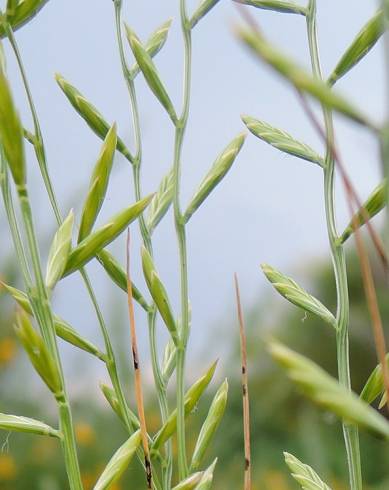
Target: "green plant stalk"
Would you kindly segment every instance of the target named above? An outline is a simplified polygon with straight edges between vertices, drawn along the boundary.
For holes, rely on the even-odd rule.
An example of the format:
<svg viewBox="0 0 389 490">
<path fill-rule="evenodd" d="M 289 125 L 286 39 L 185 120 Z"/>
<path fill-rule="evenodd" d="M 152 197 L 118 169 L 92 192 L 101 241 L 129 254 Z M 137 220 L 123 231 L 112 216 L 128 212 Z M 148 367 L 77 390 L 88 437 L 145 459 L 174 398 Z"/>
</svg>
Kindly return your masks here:
<svg viewBox="0 0 389 490">
<path fill-rule="evenodd" d="M 177 434 L 178 456 L 178 472 L 180 481 L 186 478 L 188 474 L 185 431 L 185 404 L 184 400 L 185 380 L 185 368 L 186 350 L 189 334 L 189 308 L 188 285 L 187 254 L 185 221 L 181 210 L 180 201 L 181 175 L 181 160 L 183 141 L 188 120 L 190 103 L 191 83 L 192 45 L 190 20 L 187 14 L 186 1 L 180 0 L 180 7 L 181 25 L 184 42 L 184 71 L 183 94 L 183 107 L 181 116 L 176 125 L 174 155 L 174 196 L 173 200 L 175 225 L 179 251 L 180 269 L 181 311 L 181 318 L 180 341 L 177 347 L 177 390 L 176 394 L 177 400 Z"/>
<path fill-rule="evenodd" d="M 70 406 L 67 397 L 61 362 L 59 354 L 52 313 L 50 306 L 49 297 L 44 281 L 36 236 L 33 221 L 30 203 L 26 187 L 18 187 L 17 189 L 29 250 L 31 256 L 36 285 L 36 297 L 31 299 L 32 306 L 36 305 L 38 316 L 41 320 L 40 325 L 43 337 L 57 366 L 60 378 L 61 386 L 61 393 L 56 395 L 59 412 L 60 426 L 63 436 L 62 442 L 68 479 L 71 490 L 82 490 L 82 486 L 75 439 Z"/>
<path fill-rule="evenodd" d="M 59 212 L 58 204 L 50 182 L 50 178 L 48 170 L 44 146 L 39 120 L 31 92 L 29 89 L 29 85 L 18 46 L 11 26 L 8 23 L 6 29 L 7 36 L 15 56 L 22 79 L 31 113 L 34 126 L 34 149 L 40 169 L 48 194 L 48 196 L 58 222 L 62 221 Z"/>
<path fill-rule="evenodd" d="M 26 93 L 28 99 L 36 133 L 34 136 L 34 145 L 40 169 L 53 211 L 55 215 L 58 225 L 62 224 L 63 220 L 48 171 L 44 143 L 40 129 L 39 121 L 29 86 L 28 81 L 17 44 L 10 27 L 9 30 L 11 37 L 10 41 L 12 45 L 17 61 Z M 135 430 L 131 421 L 128 407 L 120 381 L 118 374 L 116 363 L 112 346 L 104 319 L 100 309 L 86 270 L 83 267 L 80 272 L 93 305 L 104 340 L 107 356 L 106 364 L 108 373 L 125 420 L 126 427 L 131 435 Z M 38 319 L 42 313 L 36 311 Z"/>
<path fill-rule="evenodd" d="M 10 228 L 14 245 L 25 283 L 30 290 L 32 286 L 32 280 L 27 259 L 17 221 L 14 209 L 14 206 L 9 185 L 9 179 L 7 166 L 5 161 L 5 157 L 1 147 L 0 150 L 0 182 L 2 193 L 5 210 L 6 210 L 7 218 Z"/>
<path fill-rule="evenodd" d="M 122 69 L 123 74 L 129 94 L 132 118 L 132 125 L 134 130 L 135 148 L 133 167 L 133 182 L 136 201 L 142 198 L 141 183 L 142 147 L 141 130 L 138 103 L 136 93 L 134 80 L 132 77 L 125 58 L 121 25 L 121 8 L 122 4 L 121 0 L 116 0 L 114 4 L 115 8 L 115 21 L 117 38 Z M 159 362 L 156 335 L 156 318 L 157 312 L 154 302 L 147 316 L 149 335 L 150 351 L 153 373 L 161 416 L 162 425 L 165 423 L 169 415 L 169 411 L 166 384 L 163 379 Z M 171 440 L 166 445 L 166 460 L 165 465 L 162 469 L 163 478 L 162 480 L 163 490 L 170 490 L 173 467 L 173 457 Z M 151 238 L 142 213 L 139 218 L 139 226 L 143 243 L 150 254 L 153 258 L 153 250 Z"/>
<path fill-rule="evenodd" d="M 381 143 L 381 153 L 383 172 L 384 176 L 388 179 L 389 175 L 389 110 L 387 110 L 385 123 L 380 135 Z M 386 70 L 386 84 L 388 88 L 386 93 L 387 101 L 387 105 L 389 102 L 389 62 L 388 58 L 389 54 L 389 0 L 382 0 L 382 6 L 384 13 L 385 30 L 384 37 L 384 46 Z M 385 243 L 387 254 L 389 254 L 389 181 L 387 179 L 386 191 L 386 220 L 385 229 Z"/>
<path fill-rule="evenodd" d="M 326 107 L 322 106 L 327 143 L 324 171 L 324 194 L 327 229 L 336 284 L 337 298 L 337 324 L 338 328 L 336 337 L 337 349 L 338 374 L 340 383 L 351 390 L 348 329 L 349 325 L 349 302 L 347 273 L 344 250 L 338 239 L 336 224 L 334 179 L 335 175 L 335 162 L 333 154 L 334 132 L 332 114 Z M 354 425 L 343 422 L 343 430 L 346 449 L 351 490 L 362 490 L 362 480 L 359 443 L 358 428 Z M 307 12 L 307 29 L 313 74 L 323 80 L 320 64 L 316 25 L 316 0 L 310 0 Z"/>
</svg>

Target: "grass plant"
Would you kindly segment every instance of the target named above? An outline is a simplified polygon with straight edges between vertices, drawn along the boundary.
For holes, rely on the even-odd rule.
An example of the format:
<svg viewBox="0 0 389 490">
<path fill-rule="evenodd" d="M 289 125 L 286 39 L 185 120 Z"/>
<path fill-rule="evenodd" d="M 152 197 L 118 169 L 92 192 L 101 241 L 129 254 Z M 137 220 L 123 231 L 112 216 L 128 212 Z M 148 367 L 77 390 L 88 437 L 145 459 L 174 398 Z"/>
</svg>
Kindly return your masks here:
<svg viewBox="0 0 389 490">
<path fill-rule="evenodd" d="M 115 123 L 111 124 L 81 92 L 61 75 L 55 75 L 59 87 L 75 110 L 102 141 L 79 218 L 71 210 L 63 215 L 51 181 L 43 134 L 14 31 L 35 18 L 48 0 L 7 0 L 5 9 L 0 14 L 0 37 L 9 43 L 24 87 L 33 123 L 32 132 L 23 125 L 7 75 L 4 55 L 0 51 L 0 182 L 4 208 L 24 285 L 24 292 L 9 284 L 3 284 L 17 304 L 15 330 L 33 368 L 51 393 L 57 405 L 58 428 L 22 415 L 0 414 L 0 429 L 57 438 L 62 449 L 64 465 L 70 490 L 82 490 L 83 486 L 75 435 L 71 400 L 68 395 L 58 337 L 95 357 L 105 365 L 111 384 L 99 386 L 115 416 L 123 422 L 123 442 L 103 469 L 94 486 L 95 490 L 109 489 L 120 478 L 133 459 L 137 459 L 145 471 L 144 485 L 153 490 L 206 490 L 212 487 L 217 458 L 207 468 L 204 458 L 223 416 L 227 402 L 228 383 L 225 379 L 215 392 L 192 449 L 187 442 L 187 419 L 211 382 L 216 369 L 216 361 L 188 388 L 186 384 L 186 362 L 191 326 L 187 241 L 187 229 L 193 216 L 227 174 L 236 160 L 245 140 L 245 132 L 235 136 L 218 155 L 187 204 L 182 201 L 182 176 L 186 169 L 183 154 L 190 113 L 192 81 L 192 44 L 196 39 L 196 28 L 213 10 L 220 0 L 201 0 L 191 13 L 185 0 L 178 0 L 183 55 L 182 106 L 176 107 L 153 59 L 164 48 L 171 24 L 170 19 L 156 29 L 145 43 L 136 35 L 136 27 L 122 20 L 122 0 L 113 0 L 113 17 L 122 74 L 129 96 L 129 110 L 134 138 L 133 148 L 128 147 Z M 316 21 L 317 0 L 309 0 L 306 5 L 280 0 L 238 0 L 239 6 L 249 25 L 237 29 L 238 37 L 250 50 L 296 89 L 303 107 L 325 145 L 324 156 L 288 133 L 250 115 L 242 116 L 243 123 L 252 134 L 280 151 L 314 164 L 323 175 L 323 190 L 328 240 L 336 286 L 337 306 L 334 313 L 294 280 L 267 264 L 262 265 L 264 274 L 277 291 L 287 300 L 330 326 L 334 334 L 338 365 L 338 378 L 332 377 L 312 361 L 274 340 L 269 343 L 269 352 L 307 397 L 341 419 L 351 490 L 363 490 L 358 428 L 365 428 L 389 440 L 389 422 L 370 405 L 381 395 L 381 405 L 389 401 L 389 375 L 384 334 L 369 259 L 360 229 L 366 225 L 386 272 L 388 268 L 389 241 L 384 245 L 369 220 L 388 203 L 389 141 L 388 123 L 378 123 L 334 89 L 335 84 L 366 56 L 385 32 L 389 24 L 389 1 L 383 0 L 382 6 L 360 31 L 328 77 L 323 76 L 320 60 Z M 349 298 L 345 243 L 351 236 L 355 237 L 379 363 L 369 378 L 360 396 L 352 392 L 349 353 Z M 335 140 L 334 111 L 375 134 L 381 146 L 384 178 L 364 203 L 360 201 L 340 159 Z M 138 77 L 144 77 L 152 96 L 158 100 L 174 133 L 171 167 L 152 195 L 144 195 L 142 185 L 144 162 L 140 109 L 137 88 Z M 126 293 L 136 406 L 132 408 L 119 375 L 112 337 L 87 272 L 88 263 L 95 260 L 100 263 L 110 284 Z M 301 68 L 265 38 L 246 6 L 289 14 L 305 19 L 311 66 L 311 73 Z M 99 349 L 53 311 L 52 295 L 61 279 L 76 273 L 80 274 L 93 306 L 105 349 Z M 171 296 L 159 274 L 154 248 L 153 233 L 169 210 L 173 214 L 179 276 L 178 293 L 181 311 L 175 312 Z M 31 201 L 25 147 L 32 144 L 57 227 L 46 259 L 35 226 L 34 205 Z M 124 157 L 131 169 L 134 200 L 100 226 L 96 222 L 105 200 L 116 152 Z M 148 324 L 149 348 L 156 396 L 160 414 L 160 427 L 153 433 L 148 432 L 147 409 L 143 395 L 142 360 L 139 355 L 134 311 L 137 306 Z M 246 339 L 238 282 L 235 276 L 242 359 L 244 458 L 244 489 L 252 488 Z M 331 489 L 313 469 L 289 453 L 285 453 L 285 460 L 294 478 L 303 489 Z M 138 224 L 142 245 L 141 250 L 130 250 L 130 234 L 128 230 L 126 268 L 106 249 L 134 223 Z M 336 223 L 335 177 L 338 171 L 343 182 L 350 211 L 350 224 L 340 232 Z M 132 283 L 131 266 L 134 260 L 141 262 L 146 292 Z M 318 120 L 305 98 L 314 98 L 320 104 L 322 120 Z M 166 345 L 160 345 L 160 329 L 169 335 Z M 174 380 L 174 404 L 167 393 Z"/>
</svg>

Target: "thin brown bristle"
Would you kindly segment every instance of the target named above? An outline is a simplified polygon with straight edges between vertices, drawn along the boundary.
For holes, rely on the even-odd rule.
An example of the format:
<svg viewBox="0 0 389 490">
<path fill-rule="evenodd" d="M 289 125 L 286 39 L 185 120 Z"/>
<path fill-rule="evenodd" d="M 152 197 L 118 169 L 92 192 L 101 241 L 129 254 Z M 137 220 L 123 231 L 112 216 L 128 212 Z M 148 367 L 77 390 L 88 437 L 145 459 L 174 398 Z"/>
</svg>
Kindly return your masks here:
<svg viewBox="0 0 389 490">
<path fill-rule="evenodd" d="M 251 455 L 250 432 L 249 394 L 248 387 L 247 358 L 247 346 L 243 313 L 241 303 L 239 286 L 237 274 L 235 272 L 234 277 L 237 306 L 240 336 L 241 356 L 242 389 L 243 405 L 244 442 L 245 460 L 245 467 L 244 490 L 251 490 Z"/>
<path fill-rule="evenodd" d="M 146 422 L 144 407 L 144 402 L 142 386 L 141 373 L 137 344 L 134 308 L 130 270 L 130 232 L 128 229 L 127 240 L 127 288 L 128 306 L 130 326 L 131 344 L 135 378 L 135 388 L 136 400 L 142 438 L 142 443 L 144 452 L 147 488 L 152 489 L 152 470 L 151 465 Z"/>
</svg>

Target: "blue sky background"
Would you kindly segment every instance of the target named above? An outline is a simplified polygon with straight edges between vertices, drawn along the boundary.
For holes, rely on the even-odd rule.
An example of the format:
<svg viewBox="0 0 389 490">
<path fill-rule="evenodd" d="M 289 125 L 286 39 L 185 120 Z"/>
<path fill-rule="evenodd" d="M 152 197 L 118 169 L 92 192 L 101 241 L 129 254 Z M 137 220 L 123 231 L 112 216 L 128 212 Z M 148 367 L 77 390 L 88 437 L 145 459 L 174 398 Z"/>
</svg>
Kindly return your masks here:
<svg viewBox="0 0 389 490">
<path fill-rule="evenodd" d="M 190 288 L 193 313 L 192 338 L 189 360 L 216 358 L 220 354 L 216 342 L 206 342 L 213 329 L 225 336 L 236 335 L 232 322 L 235 318 L 232 276 L 235 270 L 239 274 L 244 304 L 248 308 L 260 302 L 269 288 L 259 270 L 260 262 L 268 262 L 305 283 L 315 262 L 328 257 L 322 190 L 322 175 L 319 167 L 282 154 L 250 135 L 231 172 L 196 214 L 188 226 Z M 112 0 L 51 0 L 35 20 L 16 33 L 39 114 L 46 143 L 51 174 L 64 214 L 72 207 L 79 213 L 81 196 L 85 196 L 91 171 L 100 147 L 100 141 L 74 111 L 54 81 L 54 72 L 60 72 L 100 109 L 109 121 L 117 121 L 120 134 L 131 148 L 133 139 L 127 93 L 121 74 L 114 28 Z M 322 152 L 322 144 L 307 120 L 291 88 L 247 52 L 233 35 L 233 28 L 242 21 L 234 4 L 228 0 L 222 0 L 193 32 L 193 87 L 191 113 L 183 154 L 183 203 L 187 201 L 217 155 L 243 127 L 239 115 L 244 113 L 260 118 L 287 131 Z M 169 17 L 174 19 L 168 42 L 155 61 L 176 107 L 181 104 L 182 64 L 182 47 L 177 0 L 144 0 L 136 2 L 123 0 L 123 17 L 143 39 Z M 145 193 L 152 192 L 172 164 L 173 129 L 169 119 L 140 76 L 137 80 L 144 143 L 143 189 Z M 374 0 L 320 0 L 318 10 L 318 23 L 324 74 L 328 74 L 352 39 L 376 8 Z M 378 148 L 375 139 L 366 131 L 340 118 L 336 122 L 337 135 L 342 155 L 361 196 L 366 196 L 379 180 Z M 338 89 L 378 122 L 385 114 L 383 48 L 381 42 L 357 68 L 339 83 Z M 304 18 L 251 9 L 252 13 L 271 41 L 308 68 L 309 64 Z M 58 289 L 55 299 L 57 311 L 95 341 L 100 338 L 90 305 L 79 278 L 71 276 Z M 170 213 L 155 234 L 155 246 L 158 268 L 178 312 L 177 251 L 172 217 Z M 103 223 L 112 214 L 134 200 L 129 164 L 118 154 L 109 191 L 99 222 Z M 90 271 L 107 318 L 116 317 L 124 330 L 127 323 L 124 294 L 114 289 L 98 266 L 92 265 Z M 38 227 L 44 238 L 52 235 L 56 226 L 32 156 L 29 152 L 29 177 Z M 8 68 L 18 106 L 26 126 L 32 127 L 19 76 L 7 43 L 4 42 L 9 61 Z M 134 278 L 145 291 L 139 268 L 139 241 L 133 225 Z M 349 219 L 339 186 L 338 212 L 341 226 Z M 117 256 L 124 260 L 125 240 L 122 236 L 113 247 Z M 72 361 L 67 366 L 69 374 L 78 374 L 79 364 Z M 138 331 L 145 331 L 144 316 L 139 312 Z M 141 336 L 142 351 L 146 352 L 146 336 Z M 194 8 L 198 1 L 189 0 L 189 7 Z M 0 222 L 4 225 L 5 217 L 1 209 Z M 1 242 L 10 247 L 6 235 Z M 70 349 L 64 348 L 70 360 Z"/>
</svg>

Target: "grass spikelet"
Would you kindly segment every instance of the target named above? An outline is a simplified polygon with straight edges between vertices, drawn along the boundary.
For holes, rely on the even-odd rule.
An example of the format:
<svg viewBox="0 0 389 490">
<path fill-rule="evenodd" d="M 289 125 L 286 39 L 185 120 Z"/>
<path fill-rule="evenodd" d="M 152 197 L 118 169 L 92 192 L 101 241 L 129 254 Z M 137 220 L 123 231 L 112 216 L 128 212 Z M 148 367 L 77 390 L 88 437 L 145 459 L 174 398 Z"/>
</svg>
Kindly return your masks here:
<svg viewBox="0 0 389 490">
<path fill-rule="evenodd" d="M 262 9 L 285 13 L 297 14 L 305 16 L 307 12 L 306 8 L 295 3 L 291 1 L 277 0 L 234 0 L 235 2 L 243 5 L 247 5 Z"/>
<path fill-rule="evenodd" d="M 337 329 L 337 324 L 334 316 L 321 302 L 308 293 L 302 288 L 292 279 L 284 275 L 272 267 L 266 264 L 262 264 L 262 270 L 275 289 L 286 299 L 295 305 L 310 313 L 315 314 L 336 329 Z"/>
<path fill-rule="evenodd" d="M 1 430 L 22 432 L 45 436 L 48 436 L 57 438 L 61 438 L 61 435 L 59 431 L 40 421 L 26 417 L 7 414 L 0 413 L 0 428 Z"/>
<path fill-rule="evenodd" d="M 246 137 L 245 133 L 241 133 L 226 147 L 218 157 L 211 168 L 202 181 L 191 199 L 184 216 L 186 223 L 204 201 L 225 176 L 232 166 L 244 143 Z"/>
<path fill-rule="evenodd" d="M 389 423 L 377 412 L 353 393 L 341 385 L 321 368 L 310 360 L 279 343 L 271 342 L 269 345 L 270 352 L 273 357 L 286 371 L 288 376 L 301 390 L 304 394 L 314 402 L 349 422 L 354 423 L 376 433 L 389 440 Z"/>
<path fill-rule="evenodd" d="M 274 127 L 265 122 L 261 121 L 249 116 L 242 116 L 242 120 L 252 134 L 274 147 L 283 152 L 316 164 L 322 167 L 324 166 L 324 161 L 322 157 L 309 146 L 293 138 L 291 135 L 284 131 Z"/>
<path fill-rule="evenodd" d="M 291 476 L 297 481 L 303 490 L 332 490 L 329 486 L 325 484 L 313 469 L 308 465 L 303 463 L 290 453 L 284 452 L 285 461 L 291 472 Z"/>
</svg>

